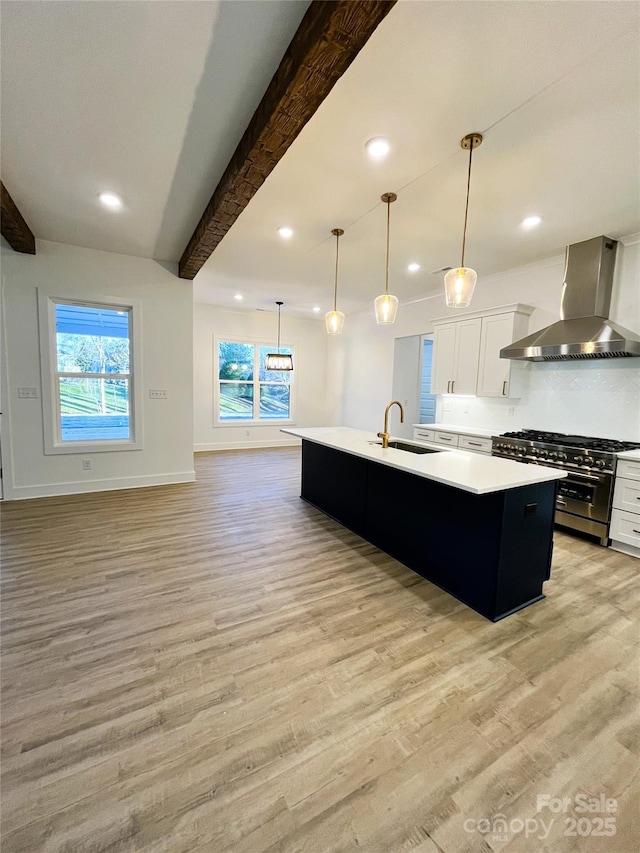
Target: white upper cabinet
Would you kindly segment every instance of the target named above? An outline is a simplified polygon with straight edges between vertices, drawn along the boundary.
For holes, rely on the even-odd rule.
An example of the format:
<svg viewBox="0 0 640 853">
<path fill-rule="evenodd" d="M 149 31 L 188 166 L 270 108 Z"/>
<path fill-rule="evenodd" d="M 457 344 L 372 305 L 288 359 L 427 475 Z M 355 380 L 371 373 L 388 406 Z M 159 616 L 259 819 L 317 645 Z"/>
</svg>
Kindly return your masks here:
<svg viewBox="0 0 640 853">
<path fill-rule="evenodd" d="M 434 326 L 434 352 L 431 391 L 436 394 L 476 394 L 481 330 L 481 321 L 479 318 L 452 322 Z"/>
<path fill-rule="evenodd" d="M 526 335 L 529 315 L 533 312 L 533 307 L 522 305 L 512 305 L 484 311 L 456 320 L 434 321 L 434 352 L 431 388 L 433 393 L 503 397 L 517 396 L 517 389 L 512 389 L 513 372 L 518 368 L 511 360 L 500 358 L 500 349 Z"/>
<path fill-rule="evenodd" d="M 500 350 L 513 342 L 526 335 L 529 315 L 522 312 L 512 311 L 482 318 L 482 331 L 480 345 L 480 362 L 479 366 L 477 395 L 488 397 L 505 397 L 518 396 L 518 389 L 514 388 L 512 393 L 512 381 L 513 371 L 516 366 L 512 360 L 500 358 Z"/>
</svg>

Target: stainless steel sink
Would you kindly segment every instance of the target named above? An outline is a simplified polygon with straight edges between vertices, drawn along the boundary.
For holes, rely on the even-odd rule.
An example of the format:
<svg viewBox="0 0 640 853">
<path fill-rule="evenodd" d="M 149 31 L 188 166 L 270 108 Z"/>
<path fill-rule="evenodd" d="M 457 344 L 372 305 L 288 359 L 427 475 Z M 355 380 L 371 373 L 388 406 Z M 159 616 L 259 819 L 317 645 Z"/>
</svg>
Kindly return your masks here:
<svg viewBox="0 0 640 853">
<path fill-rule="evenodd" d="M 388 447 L 401 450 L 412 453 L 419 454 L 436 453 L 441 451 L 423 446 L 403 442 L 401 441 L 393 440 L 388 442 Z M 370 442 L 381 446 L 382 442 Z"/>
</svg>

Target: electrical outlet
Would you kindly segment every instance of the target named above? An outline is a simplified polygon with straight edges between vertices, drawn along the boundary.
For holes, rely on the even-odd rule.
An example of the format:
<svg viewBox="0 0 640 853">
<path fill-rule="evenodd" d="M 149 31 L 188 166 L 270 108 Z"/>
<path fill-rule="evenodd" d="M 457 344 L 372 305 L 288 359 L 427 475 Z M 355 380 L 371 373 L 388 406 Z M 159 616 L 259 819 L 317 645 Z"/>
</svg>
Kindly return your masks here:
<svg viewBox="0 0 640 853">
<path fill-rule="evenodd" d="M 508 412 L 509 416 L 514 416 L 515 412 L 515 407 L 513 406 L 509 406 L 508 408 Z"/>
<path fill-rule="evenodd" d="M 82 469 L 86 471 L 91 469 L 92 467 L 92 463 L 90 459 L 83 459 L 82 462 Z"/>
<path fill-rule="evenodd" d="M 443 412 L 447 413 L 451 412 L 451 407 L 450 403 L 447 403 L 447 402 L 443 404 Z"/>
<path fill-rule="evenodd" d="M 149 395 L 150 399 L 168 399 L 168 394 L 167 390 L 163 389 L 149 389 Z"/>
<path fill-rule="evenodd" d="M 250 432 L 247 428 L 247 430 L 245 430 L 245 437 L 249 437 L 250 436 Z"/>
<path fill-rule="evenodd" d="M 25 399 L 37 399 L 38 395 L 37 388 L 33 387 L 18 387 L 18 397 Z"/>
<path fill-rule="evenodd" d="M 463 407 L 463 412 L 464 414 L 468 414 L 470 409 L 469 404 L 470 403 L 465 403 Z"/>
</svg>

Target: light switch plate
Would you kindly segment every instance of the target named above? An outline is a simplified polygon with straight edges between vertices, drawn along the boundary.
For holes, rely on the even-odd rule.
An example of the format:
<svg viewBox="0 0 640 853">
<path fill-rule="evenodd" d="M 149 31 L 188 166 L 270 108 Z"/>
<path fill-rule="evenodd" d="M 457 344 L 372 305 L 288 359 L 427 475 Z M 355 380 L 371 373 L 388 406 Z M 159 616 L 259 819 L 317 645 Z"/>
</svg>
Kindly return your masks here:
<svg viewBox="0 0 640 853">
<path fill-rule="evenodd" d="M 33 387 L 18 387 L 18 397 L 25 399 L 38 399 L 38 393 L 37 388 Z"/>
<path fill-rule="evenodd" d="M 166 389 L 149 389 L 149 395 L 150 399 L 168 399 L 168 393 Z"/>
</svg>

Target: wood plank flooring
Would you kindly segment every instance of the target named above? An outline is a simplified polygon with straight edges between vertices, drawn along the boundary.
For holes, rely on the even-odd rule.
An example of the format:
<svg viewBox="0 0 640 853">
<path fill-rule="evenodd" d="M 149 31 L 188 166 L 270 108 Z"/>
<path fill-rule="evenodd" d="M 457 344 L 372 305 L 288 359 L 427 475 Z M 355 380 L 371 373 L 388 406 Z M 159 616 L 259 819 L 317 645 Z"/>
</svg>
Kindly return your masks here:
<svg viewBox="0 0 640 853">
<path fill-rule="evenodd" d="M 637 852 L 639 767 L 638 670 L 640 561 L 557 532 L 552 578 L 545 586 L 547 599 L 494 625 L 300 500 L 300 450 L 279 449 L 198 455 L 196 484 L 16 502 L 2 506 L 2 853 L 103 853 L 109 851 L 168 853 L 330 853 L 335 850 L 380 853 L 564 853 L 570 851 Z M 597 813 L 578 813 L 574 798 L 580 794 L 616 798 L 615 837 L 595 837 Z M 566 814 L 536 810 L 537 795 L 572 798 Z M 508 832 L 486 831 L 497 814 L 505 815 Z M 564 818 L 584 818 L 574 837 Z"/>
</svg>

